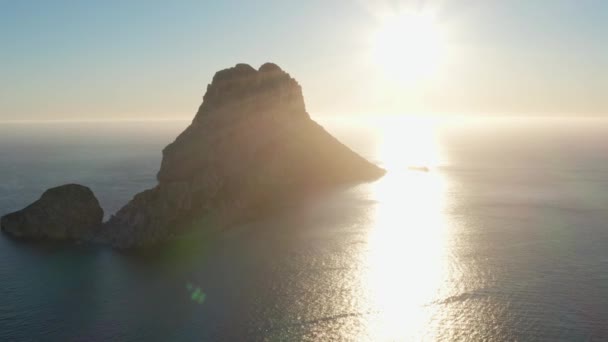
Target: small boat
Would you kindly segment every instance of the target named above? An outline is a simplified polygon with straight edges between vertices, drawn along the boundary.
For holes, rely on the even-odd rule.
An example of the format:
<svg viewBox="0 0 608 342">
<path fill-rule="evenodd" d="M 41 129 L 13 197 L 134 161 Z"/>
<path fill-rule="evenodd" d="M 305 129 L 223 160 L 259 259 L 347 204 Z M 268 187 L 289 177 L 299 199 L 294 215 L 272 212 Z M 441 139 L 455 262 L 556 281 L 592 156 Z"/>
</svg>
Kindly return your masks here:
<svg viewBox="0 0 608 342">
<path fill-rule="evenodd" d="M 409 165 L 408 170 L 413 171 L 424 172 L 428 172 L 431 170 L 428 167 L 424 166 L 410 166 Z"/>
</svg>

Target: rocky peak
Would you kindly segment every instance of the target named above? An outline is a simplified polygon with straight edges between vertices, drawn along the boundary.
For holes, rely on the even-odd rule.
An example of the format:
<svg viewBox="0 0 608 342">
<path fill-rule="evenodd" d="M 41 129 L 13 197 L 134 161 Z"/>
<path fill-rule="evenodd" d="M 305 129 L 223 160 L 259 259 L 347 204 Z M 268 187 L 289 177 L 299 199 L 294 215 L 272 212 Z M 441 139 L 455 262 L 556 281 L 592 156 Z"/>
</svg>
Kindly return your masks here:
<svg viewBox="0 0 608 342">
<path fill-rule="evenodd" d="M 172 143 L 163 150 L 163 160 L 157 177 L 160 182 L 189 178 L 191 174 L 211 163 L 222 147 L 225 155 L 220 158 L 224 160 L 232 156 L 237 159 L 244 144 L 256 145 L 273 136 L 267 133 L 271 131 L 281 132 L 284 126 L 297 125 L 297 121 L 311 119 L 306 111 L 301 87 L 296 80 L 274 63 L 265 63 L 257 70 L 247 64 L 240 64 L 217 72 L 208 86 L 201 105 L 191 125 Z M 192 146 L 199 148 L 208 148 L 215 146 L 215 150 L 202 154 L 192 153 Z M 222 144 L 216 145 L 218 136 L 222 136 Z"/>
<path fill-rule="evenodd" d="M 277 65 L 273 63 L 269 62 L 267 62 L 260 66 L 261 67 L 257 70 L 260 72 L 282 72 L 284 73 L 282 69 Z"/>
<path fill-rule="evenodd" d="M 212 83 L 207 86 L 207 91 L 203 98 L 203 103 L 199 109 L 194 121 L 205 120 L 206 114 L 213 111 L 222 113 L 226 111 L 235 112 L 236 107 L 247 107 L 243 108 L 238 108 L 237 112 L 244 112 L 250 115 L 265 113 L 278 105 L 282 107 L 276 109 L 289 112 L 298 111 L 304 116 L 305 110 L 301 87 L 291 76 L 274 63 L 265 63 L 257 70 L 247 64 L 237 64 L 236 66 L 219 71 L 214 75 Z"/>
</svg>

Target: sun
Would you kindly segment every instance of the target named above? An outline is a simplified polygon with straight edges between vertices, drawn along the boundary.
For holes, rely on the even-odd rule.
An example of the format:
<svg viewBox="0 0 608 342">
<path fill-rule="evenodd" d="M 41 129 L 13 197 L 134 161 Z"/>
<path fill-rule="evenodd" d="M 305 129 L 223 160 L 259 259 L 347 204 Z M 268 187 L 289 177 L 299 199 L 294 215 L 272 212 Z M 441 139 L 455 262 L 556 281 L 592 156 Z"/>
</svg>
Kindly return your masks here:
<svg viewBox="0 0 608 342">
<path fill-rule="evenodd" d="M 428 78 L 434 74 L 440 66 L 445 50 L 445 44 L 442 31 L 433 14 L 428 12 L 404 12 L 384 18 L 380 27 L 373 36 L 372 45 L 372 57 L 375 63 L 388 77 L 401 83 L 410 84 Z"/>
</svg>

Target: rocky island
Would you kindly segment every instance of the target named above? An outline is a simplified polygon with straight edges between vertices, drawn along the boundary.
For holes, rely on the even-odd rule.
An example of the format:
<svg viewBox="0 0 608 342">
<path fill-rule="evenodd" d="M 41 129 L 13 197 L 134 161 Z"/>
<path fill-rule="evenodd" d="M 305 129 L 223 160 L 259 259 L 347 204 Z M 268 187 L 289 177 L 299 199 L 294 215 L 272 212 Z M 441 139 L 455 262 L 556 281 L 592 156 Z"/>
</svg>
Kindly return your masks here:
<svg viewBox="0 0 608 342">
<path fill-rule="evenodd" d="M 22 210 L 5 215 L 1 218 L 0 223 L 3 231 L 16 237 L 48 239 L 91 239 L 101 226 L 103 217 L 103 211 L 92 191 L 87 187 L 76 184 L 68 184 L 46 190 L 39 199 Z"/>
<path fill-rule="evenodd" d="M 343 184 L 351 184 L 373 180 L 382 176 L 385 171 L 360 156 L 341 143 L 310 118 L 306 110 L 301 88 L 297 81 L 275 64 L 266 63 L 257 70 L 245 63 L 216 73 L 190 126 L 165 148 L 156 186 L 137 195 L 98 229 L 95 238 L 121 248 L 135 247 L 154 243 L 192 227 L 203 221 L 218 226 L 225 226 L 271 212 L 306 195 Z M 13 224 L 15 214 L 8 214 L 2 220 L 2 230 L 13 235 L 23 237 L 36 237 L 73 238 L 74 234 L 30 234 L 31 230 L 22 229 Z M 38 226 L 37 231 L 45 231 L 45 221 L 56 222 L 56 216 L 63 216 L 62 211 L 45 210 L 45 205 L 51 208 L 54 204 L 47 201 L 41 205 L 46 214 L 39 216 L 31 223 Z M 88 231 L 90 227 L 83 224 L 82 229 Z M 80 215 L 88 215 L 89 211 L 83 210 Z M 97 223 L 98 215 L 94 215 L 93 221 Z"/>
</svg>

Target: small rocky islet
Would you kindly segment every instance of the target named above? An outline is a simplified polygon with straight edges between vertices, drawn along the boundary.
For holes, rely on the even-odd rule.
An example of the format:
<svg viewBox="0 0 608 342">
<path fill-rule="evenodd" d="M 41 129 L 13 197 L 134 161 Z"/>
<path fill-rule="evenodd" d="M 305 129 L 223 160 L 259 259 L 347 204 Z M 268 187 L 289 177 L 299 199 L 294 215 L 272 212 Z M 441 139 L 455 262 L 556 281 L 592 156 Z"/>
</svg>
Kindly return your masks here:
<svg viewBox="0 0 608 342">
<path fill-rule="evenodd" d="M 106 222 L 102 222 L 103 212 L 92 191 L 83 185 L 69 184 L 47 190 L 38 201 L 19 211 L 5 215 L 0 222 L 3 231 L 15 237 L 35 239 L 68 239 L 104 242 L 118 248 L 132 248 L 156 243 L 195 226 L 197 222 L 211 222 L 215 226 L 226 226 L 251 219 L 261 214 L 278 210 L 287 203 L 292 203 L 309 194 L 340 185 L 372 181 L 384 175 L 385 170 L 371 163 L 341 143 L 313 120 L 306 111 L 301 88 L 297 81 L 275 64 L 267 62 L 257 70 L 249 65 L 241 64 L 217 72 L 208 86 L 201 105 L 192 122 L 171 144 L 164 148 L 161 166 L 157 175 L 158 185 L 137 195 Z"/>
<path fill-rule="evenodd" d="M 100 228 L 103 218 L 103 211 L 93 192 L 87 187 L 77 184 L 67 184 L 46 190 L 39 199 L 21 210 L 6 215 L 1 218 L 0 223 L 3 231 L 19 238 L 64 240 L 65 239 L 88 239 L 93 237 Z"/>
</svg>

